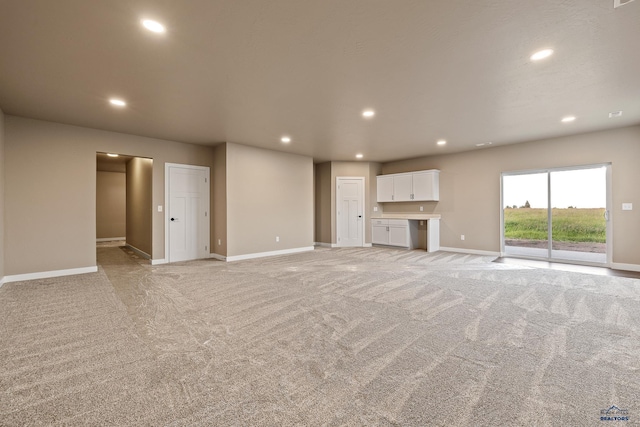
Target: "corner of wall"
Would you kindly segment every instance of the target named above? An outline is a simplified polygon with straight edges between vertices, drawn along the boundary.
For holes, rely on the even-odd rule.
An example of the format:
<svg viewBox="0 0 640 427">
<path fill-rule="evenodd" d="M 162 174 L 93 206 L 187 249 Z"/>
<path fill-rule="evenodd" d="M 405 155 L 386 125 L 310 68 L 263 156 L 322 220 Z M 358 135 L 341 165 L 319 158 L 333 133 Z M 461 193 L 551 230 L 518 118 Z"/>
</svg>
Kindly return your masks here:
<svg viewBox="0 0 640 427">
<path fill-rule="evenodd" d="M 5 156 L 4 152 L 5 142 L 4 119 L 4 113 L 0 109 L 0 287 L 1 287 L 5 279 L 4 257 L 6 253 L 4 239 L 5 234 L 4 215 L 4 199 L 5 201 L 4 193 L 5 171 Z"/>
</svg>

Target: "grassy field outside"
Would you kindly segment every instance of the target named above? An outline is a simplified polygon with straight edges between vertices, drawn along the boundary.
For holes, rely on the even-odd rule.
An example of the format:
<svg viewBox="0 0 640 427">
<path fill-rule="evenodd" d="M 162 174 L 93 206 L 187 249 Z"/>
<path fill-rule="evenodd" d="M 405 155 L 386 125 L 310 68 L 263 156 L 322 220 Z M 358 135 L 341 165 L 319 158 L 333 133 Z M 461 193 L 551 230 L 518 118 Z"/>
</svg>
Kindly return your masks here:
<svg viewBox="0 0 640 427">
<path fill-rule="evenodd" d="M 569 209 L 554 209 L 552 210 L 553 226 L 553 241 L 574 242 L 606 243 L 606 222 L 604 218 L 604 208 L 588 209 L 573 208 Z M 525 208 L 504 208 L 505 239 L 548 240 L 547 209 Z"/>
</svg>

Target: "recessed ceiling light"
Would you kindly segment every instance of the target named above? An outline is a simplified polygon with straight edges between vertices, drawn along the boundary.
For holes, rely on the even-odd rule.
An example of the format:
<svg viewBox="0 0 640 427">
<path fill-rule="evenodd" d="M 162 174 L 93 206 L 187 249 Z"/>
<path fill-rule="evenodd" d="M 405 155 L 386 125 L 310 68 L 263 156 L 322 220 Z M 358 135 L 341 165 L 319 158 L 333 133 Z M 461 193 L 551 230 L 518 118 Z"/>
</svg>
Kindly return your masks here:
<svg viewBox="0 0 640 427">
<path fill-rule="evenodd" d="M 623 111 L 619 110 L 621 111 L 610 112 L 609 114 L 609 118 L 617 118 L 622 116 Z"/>
<path fill-rule="evenodd" d="M 124 100 L 112 98 L 112 99 L 109 100 L 110 104 L 120 107 L 124 107 L 127 105 L 125 101 Z"/>
<path fill-rule="evenodd" d="M 554 53 L 553 49 L 544 49 L 534 53 L 530 58 L 532 61 L 536 61 L 541 60 L 550 56 Z"/>
<path fill-rule="evenodd" d="M 154 32 L 155 33 L 165 33 L 166 29 L 164 25 L 156 21 L 147 19 L 145 19 L 141 21 L 141 22 L 144 27 L 150 31 Z"/>
<path fill-rule="evenodd" d="M 447 141 L 445 140 L 439 140 L 436 142 L 438 143 L 436 144 L 441 146 L 446 145 Z"/>
<path fill-rule="evenodd" d="M 107 156 L 112 157 L 119 157 L 119 155 L 117 154 L 111 153 L 107 153 Z"/>
<path fill-rule="evenodd" d="M 576 120 L 576 117 L 574 116 L 567 116 L 563 118 L 562 117 L 561 122 L 566 123 L 572 122 Z"/>
<path fill-rule="evenodd" d="M 287 136 L 285 136 L 281 138 L 281 142 L 286 144 L 291 142 L 291 138 Z"/>
<path fill-rule="evenodd" d="M 374 116 L 376 111 L 369 109 L 363 111 L 362 116 L 366 118 L 370 118 Z"/>
<path fill-rule="evenodd" d="M 363 158 L 363 154 L 359 153 L 354 156 L 359 159 Z"/>
</svg>

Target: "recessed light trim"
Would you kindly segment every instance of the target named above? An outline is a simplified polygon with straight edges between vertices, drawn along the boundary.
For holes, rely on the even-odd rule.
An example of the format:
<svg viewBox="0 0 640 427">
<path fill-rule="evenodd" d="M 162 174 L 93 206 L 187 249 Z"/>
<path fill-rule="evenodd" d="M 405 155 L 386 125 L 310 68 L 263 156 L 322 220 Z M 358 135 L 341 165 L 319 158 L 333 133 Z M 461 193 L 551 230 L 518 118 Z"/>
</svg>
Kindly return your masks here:
<svg viewBox="0 0 640 427">
<path fill-rule="evenodd" d="M 363 154 L 359 153 L 354 156 L 358 159 L 362 159 L 363 158 Z"/>
<path fill-rule="evenodd" d="M 287 144 L 291 142 L 291 138 L 287 136 L 284 136 L 281 138 L 281 142 Z"/>
<path fill-rule="evenodd" d="M 533 61 L 538 61 L 547 58 L 553 54 L 555 50 L 548 48 L 547 49 L 543 49 L 538 51 L 531 55 L 530 59 Z"/>
<path fill-rule="evenodd" d="M 147 19 L 142 19 L 141 24 L 148 30 L 155 33 L 161 34 L 166 32 L 166 27 L 162 24 L 154 20 Z"/>
<path fill-rule="evenodd" d="M 110 157 L 116 158 L 120 156 L 119 155 L 114 153 L 107 153 L 107 156 Z"/>
<path fill-rule="evenodd" d="M 375 111 L 371 109 L 367 109 L 362 112 L 362 116 L 366 118 L 371 118 L 375 116 Z"/>
<path fill-rule="evenodd" d="M 109 100 L 109 101 L 111 105 L 119 107 L 125 107 L 127 104 L 124 100 L 115 98 L 113 98 Z"/>
<path fill-rule="evenodd" d="M 442 146 L 447 144 L 447 141 L 443 139 L 437 141 L 437 145 Z"/>
<path fill-rule="evenodd" d="M 576 120 L 576 117 L 574 116 L 567 116 L 561 119 L 562 124 L 563 123 L 568 123 L 572 122 Z"/>
</svg>

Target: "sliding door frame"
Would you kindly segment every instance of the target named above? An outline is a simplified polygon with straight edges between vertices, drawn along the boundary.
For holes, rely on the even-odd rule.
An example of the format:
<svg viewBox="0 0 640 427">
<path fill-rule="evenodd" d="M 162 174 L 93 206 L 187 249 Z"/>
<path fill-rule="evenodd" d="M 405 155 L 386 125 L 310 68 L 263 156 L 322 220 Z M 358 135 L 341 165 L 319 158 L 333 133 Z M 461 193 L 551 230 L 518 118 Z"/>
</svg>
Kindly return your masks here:
<svg viewBox="0 0 640 427">
<path fill-rule="evenodd" d="M 500 176 L 500 249 L 501 257 L 508 257 L 541 260 L 561 263 L 611 267 L 613 256 L 612 252 L 613 226 L 612 201 L 612 167 L 611 163 L 601 163 L 595 164 L 561 167 L 502 172 Z M 552 250 L 553 238 L 551 194 L 551 173 L 555 172 L 603 168 L 602 167 L 606 168 L 606 201 L 605 214 L 607 219 L 606 224 L 606 264 L 562 259 L 552 258 Z M 504 197 L 504 177 L 509 176 L 528 175 L 538 173 L 547 173 L 547 202 L 548 240 L 547 257 L 542 258 L 534 256 L 522 256 L 511 254 L 507 254 L 505 250 Z"/>
</svg>

